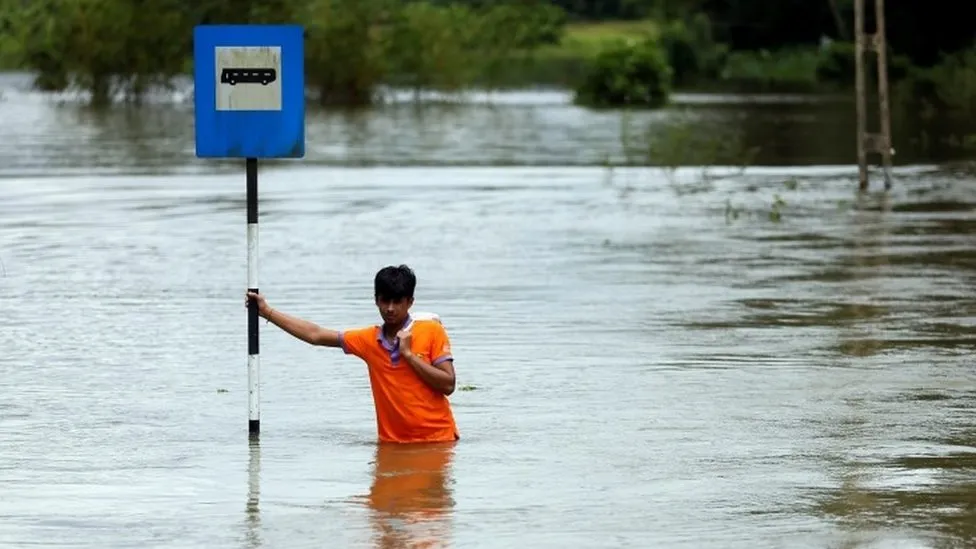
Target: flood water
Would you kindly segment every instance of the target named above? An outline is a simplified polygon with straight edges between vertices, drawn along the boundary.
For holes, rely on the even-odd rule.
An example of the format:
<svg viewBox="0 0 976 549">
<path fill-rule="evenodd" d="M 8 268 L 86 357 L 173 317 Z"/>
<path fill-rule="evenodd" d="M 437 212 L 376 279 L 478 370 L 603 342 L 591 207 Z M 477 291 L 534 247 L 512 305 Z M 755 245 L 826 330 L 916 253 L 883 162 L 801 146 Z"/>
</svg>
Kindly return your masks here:
<svg viewBox="0 0 976 549">
<path fill-rule="evenodd" d="M 309 114 L 309 159 L 268 165 L 261 172 L 260 288 L 274 307 L 336 329 L 373 323 L 371 276 L 384 264 L 409 263 L 419 275 L 417 309 L 439 312 L 451 335 L 461 389 L 451 397 L 463 440 L 451 447 L 379 448 L 365 367 L 336 350 L 313 348 L 261 323 L 261 443 L 247 440 L 244 166 L 193 159 L 192 112 L 187 104 L 99 114 L 21 90 L 17 78 L 0 79 L 0 346 L 0 546 L 269 548 L 385 547 L 963 547 L 976 539 L 976 303 L 975 178 L 959 168 L 938 167 L 939 153 L 901 163 L 891 192 L 858 196 L 850 149 L 832 122 L 848 119 L 836 108 L 784 101 L 755 106 L 736 98 L 687 97 L 691 119 L 716 127 L 751 127 L 746 144 L 765 148 L 750 170 L 611 168 L 600 164 L 622 157 L 621 126 L 638 119 L 650 125 L 671 115 L 584 111 L 556 92 L 513 92 L 482 102 L 416 108 L 400 104 L 357 114 Z M 782 135 L 803 135 L 808 148 Z"/>
</svg>

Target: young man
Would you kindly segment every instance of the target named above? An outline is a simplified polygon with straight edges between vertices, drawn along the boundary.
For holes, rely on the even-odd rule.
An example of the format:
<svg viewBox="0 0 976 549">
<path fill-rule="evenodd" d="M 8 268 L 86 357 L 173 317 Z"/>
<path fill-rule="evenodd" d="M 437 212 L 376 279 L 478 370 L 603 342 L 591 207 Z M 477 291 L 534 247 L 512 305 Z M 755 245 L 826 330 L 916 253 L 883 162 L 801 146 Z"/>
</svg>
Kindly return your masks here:
<svg viewBox="0 0 976 549">
<path fill-rule="evenodd" d="M 367 366 L 375 409 L 379 441 L 404 443 L 453 441 L 460 439 L 448 398 L 455 390 L 455 374 L 449 339 L 438 318 L 412 318 L 409 309 L 413 304 L 417 278 L 408 266 L 384 267 L 376 273 L 374 280 L 374 301 L 383 320 L 383 324 L 342 331 L 329 329 L 271 308 L 262 295 L 248 292 L 246 297 L 255 299 L 260 315 L 294 337 L 313 345 L 336 347 L 363 360 Z"/>
</svg>

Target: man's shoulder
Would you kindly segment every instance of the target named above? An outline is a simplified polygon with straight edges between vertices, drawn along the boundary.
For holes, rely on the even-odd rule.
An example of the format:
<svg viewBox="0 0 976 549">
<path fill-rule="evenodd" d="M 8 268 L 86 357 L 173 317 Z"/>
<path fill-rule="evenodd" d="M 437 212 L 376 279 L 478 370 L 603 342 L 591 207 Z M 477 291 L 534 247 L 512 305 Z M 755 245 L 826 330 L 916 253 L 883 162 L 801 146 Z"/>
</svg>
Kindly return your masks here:
<svg viewBox="0 0 976 549">
<path fill-rule="evenodd" d="M 376 325 L 370 325 L 366 326 L 361 326 L 348 328 L 341 331 L 341 334 L 345 337 L 351 337 L 367 339 L 375 337 L 376 331 L 379 327 Z"/>
<path fill-rule="evenodd" d="M 349 332 L 363 332 L 361 333 L 371 332 L 375 331 L 379 326 L 375 324 L 368 325 L 351 326 L 343 330 Z"/>
<path fill-rule="evenodd" d="M 410 330 L 415 333 L 422 332 L 438 334 L 447 333 L 439 318 L 414 318 Z"/>
<path fill-rule="evenodd" d="M 442 322 L 440 317 L 437 313 L 431 312 L 412 312 L 410 315 L 414 321 L 431 321 L 435 322 L 439 324 Z"/>
</svg>

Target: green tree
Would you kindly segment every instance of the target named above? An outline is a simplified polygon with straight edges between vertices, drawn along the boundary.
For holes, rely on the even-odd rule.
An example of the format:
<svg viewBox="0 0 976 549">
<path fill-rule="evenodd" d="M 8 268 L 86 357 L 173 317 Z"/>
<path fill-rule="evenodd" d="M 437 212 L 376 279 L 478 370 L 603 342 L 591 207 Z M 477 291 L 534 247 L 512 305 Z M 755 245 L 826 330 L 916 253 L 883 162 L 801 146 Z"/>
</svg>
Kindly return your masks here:
<svg viewBox="0 0 976 549">
<path fill-rule="evenodd" d="M 14 33 L 20 45 L 18 50 L 19 60 L 23 66 L 38 72 L 37 83 L 42 89 L 59 90 L 71 87 L 89 91 L 95 104 L 107 104 L 116 93 L 128 100 L 138 102 L 152 85 L 166 85 L 170 78 L 182 71 L 187 52 L 190 48 L 191 34 L 185 31 L 191 26 L 181 11 L 182 4 L 177 0 L 145 0 L 135 7 L 133 3 L 114 0 L 75 0 L 71 2 L 56 0 L 39 0 L 29 3 L 18 16 Z"/>
<path fill-rule="evenodd" d="M 596 107 L 634 106 L 652 108 L 658 108 L 667 104 L 671 90 L 672 80 L 672 70 L 667 61 L 666 55 L 653 40 L 647 39 L 636 43 L 617 42 L 600 53 L 590 67 L 583 81 L 576 91 L 576 101 L 581 104 Z"/>
</svg>

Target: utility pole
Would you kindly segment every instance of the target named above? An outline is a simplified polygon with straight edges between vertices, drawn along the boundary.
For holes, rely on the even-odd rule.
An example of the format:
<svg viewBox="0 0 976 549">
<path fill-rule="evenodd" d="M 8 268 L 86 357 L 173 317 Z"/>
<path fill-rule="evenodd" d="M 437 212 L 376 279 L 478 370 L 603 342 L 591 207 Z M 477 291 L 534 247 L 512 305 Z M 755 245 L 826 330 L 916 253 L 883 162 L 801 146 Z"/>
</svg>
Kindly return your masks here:
<svg viewBox="0 0 976 549">
<path fill-rule="evenodd" d="M 891 142 L 890 115 L 888 88 L 884 7 L 884 0 L 874 0 L 876 15 L 876 29 L 874 34 L 868 34 L 864 32 L 865 0 L 855 0 L 855 48 L 857 135 L 857 152 L 859 171 L 859 187 L 862 192 L 868 189 L 868 173 L 867 154 L 877 153 L 881 156 L 886 191 L 892 187 L 890 174 L 893 150 Z M 864 58 L 865 51 L 873 51 L 877 57 L 877 88 L 880 120 L 880 133 L 871 133 L 867 131 L 867 109 L 865 65 Z"/>
</svg>

